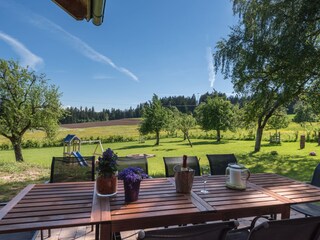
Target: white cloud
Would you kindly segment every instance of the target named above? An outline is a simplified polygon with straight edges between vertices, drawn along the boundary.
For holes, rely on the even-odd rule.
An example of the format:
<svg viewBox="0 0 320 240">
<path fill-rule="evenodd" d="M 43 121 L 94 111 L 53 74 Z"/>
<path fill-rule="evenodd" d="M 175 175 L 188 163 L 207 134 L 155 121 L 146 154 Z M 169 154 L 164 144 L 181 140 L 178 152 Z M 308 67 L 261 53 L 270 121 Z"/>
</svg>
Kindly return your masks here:
<svg viewBox="0 0 320 240">
<path fill-rule="evenodd" d="M 120 72 L 128 76 L 135 81 L 140 82 L 137 76 L 129 70 L 123 67 L 116 65 L 111 59 L 95 50 L 90 46 L 86 43 L 77 37 L 71 34 L 65 30 L 60 26 L 43 17 L 34 15 L 33 20 L 32 18 L 32 23 L 37 26 L 51 32 L 58 33 L 57 36 L 63 37 L 76 51 L 88 58 L 94 61 L 110 66 Z"/>
<path fill-rule="evenodd" d="M 208 47 L 207 50 L 207 55 L 208 71 L 209 77 L 210 87 L 213 88 L 215 80 L 215 73 L 214 66 L 213 62 L 212 51 L 211 47 Z"/>
<path fill-rule="evenodd" d="M 34 70 L 35 70 L 43 64 L 44 62 L 42 58 L 38 56 L 33 53 L 28 49 L 20 42 L 14 38 L 0 31 L 0 39 L 2 40 L 12 47 L 12 48 L 21 58 L 21 65 L 26 66 L 28 66 Z"/>
</svg>

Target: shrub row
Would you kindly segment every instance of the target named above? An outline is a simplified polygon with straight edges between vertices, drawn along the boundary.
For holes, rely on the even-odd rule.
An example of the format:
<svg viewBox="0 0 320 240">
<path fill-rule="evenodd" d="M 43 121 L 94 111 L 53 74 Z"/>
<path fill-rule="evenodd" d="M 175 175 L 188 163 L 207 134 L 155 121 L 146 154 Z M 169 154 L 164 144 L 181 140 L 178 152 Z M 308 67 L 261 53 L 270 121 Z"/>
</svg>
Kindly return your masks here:
<svg viewBox="0 0 320 240">
<path fill-rule="evenodd" d="M 56 140 L 52 141 L 44 140 L 45 141 L 37 140 L 32 140 L 28 139 L 28 140 L 22 142 L 22 148 L 24 149 L 31 148 L 52 147 L 59 147 L 63 146 L 63 139 Z M 131 137 L 127 137 L 118 135 L 114 135 L 114 136 L 105 137 L 101 137 L 95 138 L 91 136 L 91 137 L 80 139 L 84 141 L 95 140 L 100 140 L 102 144 L 103 143 L 125 142 L 126 142 L 138 140 Z M 2 143 L 0 146 L 0 150 L 7 150 L 12 149 L 12 144 L 6 143 Z"/>
<path fill-rule="evenodd" d="M 151 135 L 140 136 L 138 139 L 133 137 L 127 137 L 119 135 L 115 135 L 106 137 L 94 137 L 92 136 L 85 138 L 80 139 L 84 141 L 95 140 L 99 140 L 103 143 L 127 142 L 132 141 L 136 141 L 143 142 L 146 140 L 150 140 L 155 139 L 155 136 L 151 134 Z M 28 139 L 30 140 L 23 141 L 22 146 L 23 149 L 30 148 L 53 147 L 58 147 L 63 146 L 63 139 L 59 139 L 54 141 L 42 140 L 32 140 Z M 229 140 L 254 140 L 256 136 L 252 133 L 248 132 L 247 133 L 241 132 L 230 134 L 226 136 L 222 135 L 222 139 Z M 281 133 L 281 142 L 295 142 L 300 141 L 300 135 L 298 131 L 292 133 Z M 215 133 L 209 132 L 211 133 L 205 132 L 206 133 L 191 134 L 189 135 L 190 139 L 210 139 L 214 140 L 216 137 Z M 318 136 L 317 132 L 307 132 L 305 138 L 306 136 L 306 142 L 318 142 Z M 2 143 L 0 146 L 0 150 L 7 150 L 12 149 L 12 145 L 9 143 Z M 160 137 L 165 138 L 173 137 L 182 138 L 182 134 L 174 134 L 174 136 L 171 134 L 164 134 Z M 268 134 L 264 134 L 263 141 L 269 141 L 269 137 Z"/>
</svg>

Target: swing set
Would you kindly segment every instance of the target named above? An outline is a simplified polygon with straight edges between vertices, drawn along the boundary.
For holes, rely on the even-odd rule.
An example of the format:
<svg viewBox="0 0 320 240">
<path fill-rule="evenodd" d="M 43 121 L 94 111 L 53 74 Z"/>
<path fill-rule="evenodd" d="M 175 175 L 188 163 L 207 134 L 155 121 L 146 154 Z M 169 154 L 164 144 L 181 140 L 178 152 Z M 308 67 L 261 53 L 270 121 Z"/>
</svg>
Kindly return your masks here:
<svg viewBox="0 0 320 240">
<path fill-rule="evenodd" d="M 63 152 L 63 156 L 65 157 L 69 157 L 73 156 L 77 157 L 77 155 L 80 156 L 81 144 L 87 144 L 85 143 L 91 144 L 96 143 L 96 146 L 94 150 L 93 155 L 97 156 L 101 156 L 104 151 L 101 141 L 102 140 L 91 140 L 83 141 L 75 135 L 71 134 L 68 134 L 63 141 L 63 147 L 64 145 Z M 101 153 L 98 152 L 102 151 L 101 152 Z"/>
</svg>

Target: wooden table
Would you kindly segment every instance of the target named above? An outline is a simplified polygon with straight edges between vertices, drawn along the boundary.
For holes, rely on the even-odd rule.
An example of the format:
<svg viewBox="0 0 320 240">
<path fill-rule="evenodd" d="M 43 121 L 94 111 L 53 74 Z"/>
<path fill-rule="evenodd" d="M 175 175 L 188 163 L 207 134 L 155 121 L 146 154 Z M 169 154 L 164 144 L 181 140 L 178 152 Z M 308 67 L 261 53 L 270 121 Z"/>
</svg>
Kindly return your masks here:
<svg viewBox="0 0 320 240">
<path fill-rule="evenodd" d="M 203 187 L 202 177 L 195 177 L 193 187 L 191 194 L 177 194 L 174 185 L 174 179 L 170 178 L 166 179 L 152 179 L 143 181 L 141 187 L 139 199 L 136 203 L 124 204 L 124 198 L 121 187 L 118 196 L 110 198 L 111 232 L 115 232 L 129 230 L 170 225 L 205 222 L 215 220 L 221 220 L 255 216 L 266 214 L 281 214 L 281 218 L 290 218 L 290 205 L 294 203 L 299 203 L 315 201 L 320 201 L 320 188 L 316 187 L 281 176 L 274 174 L 252 174 L 245 191 L 232 190 L 225 187 L 225 176 L 210 176 L 207 182 L 208 195 L 200 192 Z"/>
<path fill-rule="evenodd" d="M 103 206 L 107 206 L 105 198 L 98 202 L 94 202 L 94 182 L 82 182 L 80 183 L 60 183 L 29 185 L 23 190 L 4 207 L 0 211 L 0 233 L 8 233 L 12 232 L 34 230 L 87 225 L 99 223 L 104 220 L 101 216 L 101 212 L 105 211 Z M 102 207 L 100 210 L 100 203 Z"/>
<path fill-rule="evenodd" d="M 161 178 L 149 179 L 142 181 L 139 198 L 137 202 L 125 204 L 123 187 L 120 181 L 117 196 L 110 198 L 100 198 L 94 193 L 94 182 L 45 184 L 29 185 L 22 191 L 5 207 L 0 210 L 0 233 L 40 229 L 67 227 L 100 223 L 100 233 L 101 239 L 111 239 L 111 232 L 116 232 L 144 228 L 155 227 L 229 219 L 268 214 L 281 214 L 282 218 L 290 218 L 290 204 L 314 201 L 320 201 L 320 189 L 288 178 L 273 174 L 252 174 L 245 191 L 230 190 L 225 187 L 225 176 L 210 176 L 207 185 L 210 194 L 203 194 L 199 191 L 204 187 L 200 176 L 195 178 L 191 194 L 176 194 L 173 178 Z"/>
</svg>

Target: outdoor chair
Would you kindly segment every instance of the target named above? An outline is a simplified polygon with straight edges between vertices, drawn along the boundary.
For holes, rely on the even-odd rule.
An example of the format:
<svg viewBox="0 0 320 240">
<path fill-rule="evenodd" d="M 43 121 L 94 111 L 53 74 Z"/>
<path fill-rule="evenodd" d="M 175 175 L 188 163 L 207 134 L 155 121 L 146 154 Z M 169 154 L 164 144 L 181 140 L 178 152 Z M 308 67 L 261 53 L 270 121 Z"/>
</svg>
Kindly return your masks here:
<svg viewBox="0 0 320 240">
<path fill-rule="evenodd" d="M 87 167 L 80 164 L 76 157 L 53 157 L 51 167 L 50 183 L 64 182 L 68 182 L 91 181 L 95 181 L 95 159 L 94 155 L 89 157 L 81 157 L 86 161 Z"/>
<path fill-rule="evenodd" d="M 206 224 L 202 224 L 182 227 L 174 228 L 167 228 L 163 229 L 146 231 L 142 230 L 138 233 L 138 240 L 157 240 L 172 239 L 195 240 L 208 240 L 206 239 L 215 240 L 221 240 L 225 239 L 227 232 L 235 228 L 239 225 L 237 221 L 225 221 L 221 222 Z"/>
<path fill-rule="evenodd" d="M 118 157 L 117 162 L 118 166 L 118 170 L 119 172 L 128 167 L 138 167 L 142 169 L 147 175 L 148 173 L 148 164 L 146 156 L 140 156 L 138 157 Z"/>
<path fill-rule="evenodd" d="M 27 231 L 27 232 L 9 233 L 4 234 L 0 234 L 0 239 L 3 240 L 17 240 L 21 239 L 26 240 L 32 240 L 36 239 L 36 238 L 38 231 Z M 7 205 L 3 202 L 1 203 L 0 204 L 0 209 Z"/>
<path fill-rule="evenodd" d="M 69 182 L 90 181 L 95 181 L 95 156 L 91 156 L 83 157 L 81 155 L 81 159 L 74 157 L 52 157 L 51 170 L 50 179 L 49 183 Z M 96 225 L 96 240 L 99 236 L 99 227 L 100 226 Z M 51 235 L 51 231 L 49 228 L 48 233 L 48 237 L 52 236 Z M 43 232 L 41 229 L 41 240 L 43 239 Z M 93 232 L 93 225 L 92 230 Z"/>
<path fill-rule="evenodd" d="M 306 217 L 313 216 L 320 216 L 320 205 L 317 205 L 313 203 L 305 203 L 303 204 L 297 204 L 291 205 L 291 208 L 294 210 L 303 214 L 305 214 Z M 320 187 L 320 162 L 315 169 L 313 175 L 312 179 L 310 183 L 310 184 L 315 186 Z"/>
<path fill-rule="evenodd" d="M 118 157 L 117 161 L 118 167 L 118 172 L 120 172 L 124 169 L 128 167 L 138 167 L 142 169 L 147 175 L 148 173 L 148 166 L 147 157 L 145 156 L 131 157 L 125 156 L 127 157 Z M 120 232 L 115 232 L 113 235 L 113 239 L 116 240 L 120 240 L 121 238 Z"/>
<path fill-rule="evenodd" d="M 173 171 L 174 166 L 178 165 L 182 165 L 183 159 L 182 155 L 181 157 L 163 157 L 164 162 L 165 166 L 165 171 L 166 177 L 173 177 L 174 175 L 174 169 Z M 188 156 L 187 159 L 187 163 L 188 167 L 189 167 L 195 171 L 195 176 L 200 176 L 200 170 L 199 161 L 197 157 L 195 156 Z"/>
<path fill-rule="evenodd" d="M 265 221 L 255 226 L 255 222 L 259 217 L 255 218 L 250 227 L 239 229 L 229 231 L 227 235 L 226 240 L 283 240 L 287 239 L 290 240 L 320 240 L 320 217 L 300 218 L 293 219 L 277 220 Z"/>
<path fill-rule="evenodd" d="M 38 231 L 29 231 L 27 232 L 10 233 L 6 234 L 0 234 L 0 239 L 3 240 L 35 240 L 37 236 Z"/>
<path fill-rule="evenodd" d="M 229 163 L 237 163 L 237 160 L 234 154 L 209 154 L 205 155 L 207 156 L 209 162 L 211 173 L 211 175 L 225 175 L 226 169 L 227 168 Z"/>
</svg>

